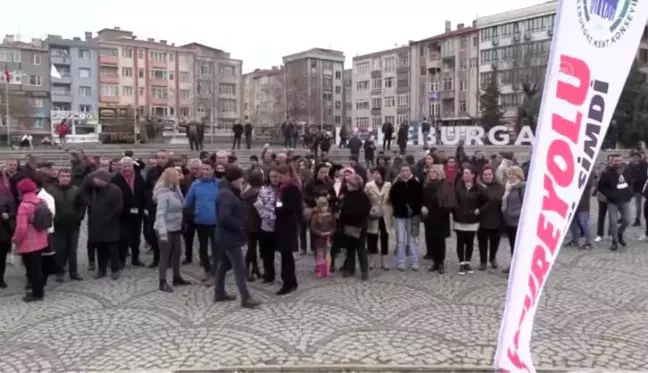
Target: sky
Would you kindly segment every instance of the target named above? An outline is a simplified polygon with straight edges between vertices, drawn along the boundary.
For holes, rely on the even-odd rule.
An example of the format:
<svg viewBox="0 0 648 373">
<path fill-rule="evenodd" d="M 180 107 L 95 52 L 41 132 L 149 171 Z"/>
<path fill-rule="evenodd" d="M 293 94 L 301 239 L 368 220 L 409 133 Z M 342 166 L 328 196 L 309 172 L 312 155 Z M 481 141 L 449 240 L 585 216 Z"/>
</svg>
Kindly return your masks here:
<svg viewBox="0 0 648 373">
<path fill-rule="evenodd" d="M 244 72 L 281 65 L 283 56 L 318 47 L 342 50 L 346 57 L 346 66 L 350 68 L 352 57 L 408 44 L 409 40 L 420 40 L 443 32 L 445 20 L 450 20 L 455 28 L 458 22 L 469 26 L 476 16 L 485 16 L 545 2 L 541 0 L 499 0 L 495 1 L 475 0 L 402 0 L 385 2 L 364 0 L 328 0 L 315 2 L 288 0 L 184 0 L 180 1 L 124 0 L 29 0 L 25 2 L 9 1 L 3 5 L 3 14 L 21 15 L 14 17 L 4 17 L 0 25 L 3 34 L 19 34 L 22 40 L 45 37 L 48 33 L 67 37 L 82 37 L 85 31 L 96 32 L 103 28 L 118 26 L 122 29 L 132 31 L 141 39 L 151 38 L 169 40 L 177 45 L 193 42 L 197 42 L 230 52 L 232 57 L 243 60 Z M 29 17 L 25 16 L 25 5 L 30 6 Z"/>
</svg>

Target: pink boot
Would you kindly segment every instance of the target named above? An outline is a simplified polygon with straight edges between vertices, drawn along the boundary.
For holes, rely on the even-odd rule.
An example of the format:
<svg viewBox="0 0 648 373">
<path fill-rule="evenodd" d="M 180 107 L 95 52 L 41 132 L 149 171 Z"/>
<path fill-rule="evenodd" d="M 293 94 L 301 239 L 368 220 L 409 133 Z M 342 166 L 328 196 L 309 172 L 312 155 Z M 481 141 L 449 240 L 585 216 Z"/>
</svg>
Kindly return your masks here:
<svg viewBox="0 0 648 373">
<path fill-rule="evenodd" d="M 326 267 L 326 260 L 318 256 L 316 260 L 316 277 L 318 278 L 322 278 L 326 276 L 326 270 L 325 265 Z"/>
</svg>

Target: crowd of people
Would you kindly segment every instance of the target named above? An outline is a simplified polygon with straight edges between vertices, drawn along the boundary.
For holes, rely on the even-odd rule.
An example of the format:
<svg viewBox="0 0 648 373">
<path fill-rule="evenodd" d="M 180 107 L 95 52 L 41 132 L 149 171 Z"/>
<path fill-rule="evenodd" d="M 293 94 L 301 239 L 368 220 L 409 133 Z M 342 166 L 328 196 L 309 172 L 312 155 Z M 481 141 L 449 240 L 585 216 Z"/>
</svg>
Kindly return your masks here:
<svg viewBox="0 0 648 373">
<path fill-rule="evenodd" d="M 393 252 L 397 270 L 421 270 L 421 257 L 432 262 L 428 270 L 442 274 L 446 271 L 447 239 L 455 231 L 459 275 L 473 274 L 473 253 L 476 240 L 478 249 L 478 270 L 499 269 L 497 254 L 502 236 L 507 238 L 512 253 L 524 199 L 528 162 L 518 165 L 512 153 L 504 152 L 487 157 L 480 151 L 469 157 L 460 145 L 453 156 L 433 148 L 419 161 L 411 155 L 391 156 L 380 150 L 367 170 L 353 150 L 349 161 L 339 165 L 329 159 L 327 151 L 299 156 L 290 151 L 276 153 L 265 146 L 260 156 L 251 156 L 249 169 L 240 168 L 235 154 L 222 151 L 211 154 L 203 150 L 195 159 L 161 150 L 150 160 L 135 159 L 131 151 L 112 161 L 86 155 L 81 151 L 71 152 L 70 167 L 58 169 L 31 156 L 21 166 L 17 160 L 6 160 L 0 173 L 0 288 L 8 287 L 4 280 L 7 255 L 13 248 L 21 256 L 28 280 L 26 302 L 43 300 L 48 276 L 53 275 L 57 281 L 82 281 L 77 249 L 82 221 L 87 218 L 87 242 L 88 268 L 98 279 L 109 275 L 116 281 L 127 267 L 144 267 L 139 248 L 148 245 L 154 256 L 148 267 L 158 269 L 160 291 L 173 292 L 173 287 L 189 285 L 179 268 L 194 261 L 194 237 L 198 239 L 198 260 L 204 274 L 203 284 L 214 288 L 214 301 L 230 301 L 236 298 L 225 292 L 225 273 L 232 269 L 243 307 L 253 308 L 260 304 L 250 294 L 246 282 L 258 280 L 270 285 L 276 282 L 276 258 L 278 254 L 281 281 L 276 295 L 286 295 L 298 289 L 294 253 L 313 253 L 315 275 L 325 279 L 338 270 L 345 278 L 354 276 L 358 267 L 362 281 L 369 279 L 370 270 L 389 270 Z M 602 240 L 607 215 L 613 251 L 625 244 L 624 231 L 630 222 L 631 200 L 648 216 L 648 203 L 642 205 L 648 168 L 644 155 L 638 151 L 627 166 L 620 155 L 608 158 L 608 165 L 589 179 L 574 219 L 568 244 L 589 250 L 592 246 L 589 221 L 591 196 L 599 198 L 598 241 Z M 395 235 L 395 248 L 390 247 L 390 235 Z M 167 281 L 167 270 L 172 269 L 172 281 Z M 336 260 L 344 253 L 342 265 Z"/>
</svg>

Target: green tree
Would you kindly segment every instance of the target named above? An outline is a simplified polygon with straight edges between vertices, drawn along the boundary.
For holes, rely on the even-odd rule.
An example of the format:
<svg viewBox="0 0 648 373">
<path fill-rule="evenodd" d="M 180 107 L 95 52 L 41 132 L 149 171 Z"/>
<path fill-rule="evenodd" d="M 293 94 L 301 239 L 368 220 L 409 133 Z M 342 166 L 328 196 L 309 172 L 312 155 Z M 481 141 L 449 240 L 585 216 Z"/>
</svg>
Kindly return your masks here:
<svg viewBox="0 0 648 373">
<path fill-rule="evenodd" d="M 613 117 L 616 125 L 617 140 L 625 147 L 633 147 L 637 145 L 639 141 L 647 139 L 648 131 L 645 127 L 648 113 L 648 93 L 645 86 L 646 80 L 645 76 L 641 71 L 636 60 L 635 60 L 632 66 L 615 110 Z"/>
<path fill-rule="evenodd" d="M 500 104 L 500 97 L 501 93 L 498 80 L 498 74 L 496 70 L 493 70 L 490 77 L 490 81 L 487 82 L 479 98 L 480 107 L 481 111 L 479 120 L 481 125 L 484 129 L 487 132 L 494 127 L 501 124 L 504 113 Z"/>
</svg>

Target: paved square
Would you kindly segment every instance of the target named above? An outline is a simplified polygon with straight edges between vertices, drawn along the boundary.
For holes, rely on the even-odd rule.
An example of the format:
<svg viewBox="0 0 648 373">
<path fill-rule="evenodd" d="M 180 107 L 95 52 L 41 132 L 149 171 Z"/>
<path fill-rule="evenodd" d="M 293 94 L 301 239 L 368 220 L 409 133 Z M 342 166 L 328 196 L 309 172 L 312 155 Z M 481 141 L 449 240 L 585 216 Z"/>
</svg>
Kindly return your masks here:
<svg viewBox="0 0 648 373">
<path fill-rule="evenodd" d="M 253 294 L 265 303 L 259 310 L 241 310 L 237 304 L 213 304 L 211 290 L 199 285 L 179 288 L 172 294 L 158 292 L 157 270 L 128 268 L 119 280 L 92 280 L 92 273 L 86 273 L 85 242 L 84 234 L 79 245 L 84 282 L 48 283 L 46 300 L 41 303 L 24 304 L 21 300 L 25 281 L 21 270 L 9 269 L 7 278 L 10 288 L 0 291 L 0 373 L 27 372 L 102 371 L 211 367 L 227 365 L 356 363 L 371 364 L 491 365 L 505 296 L 506 278 L 500 271 L 491 270 L 462 277 L 456 275 L 456 258 L 453 239 L 448 242 L 448 274 L 439 274 L 374 270 L 368 282 L 337 277 L 327 280 L 314 279 L 312 256 L 298 258 L 299 291 L 283 298 L 274 296 L 277 287 L 251 283 Z M 533 340 L 536 367 L 638 369 L 647 367 L 646 340 L 648 333 L 648 283 L 646 243 L 639 241 L 641 229 L 631 228 L 628 235 L 630 247 L 617 252 L 609 252 L 606 243 L 599 244 L 591 251 L 563 248 L 541 300 Z M 200 267 L 183 266 L 184 275 L 196 282 L 201 276 Z M 499 252 L 499 263 L 509 262 L 508 246 L 504 239 Z M 229 278 L 229 290 L 234 294 L 233 279 Z"/>
</svg>

